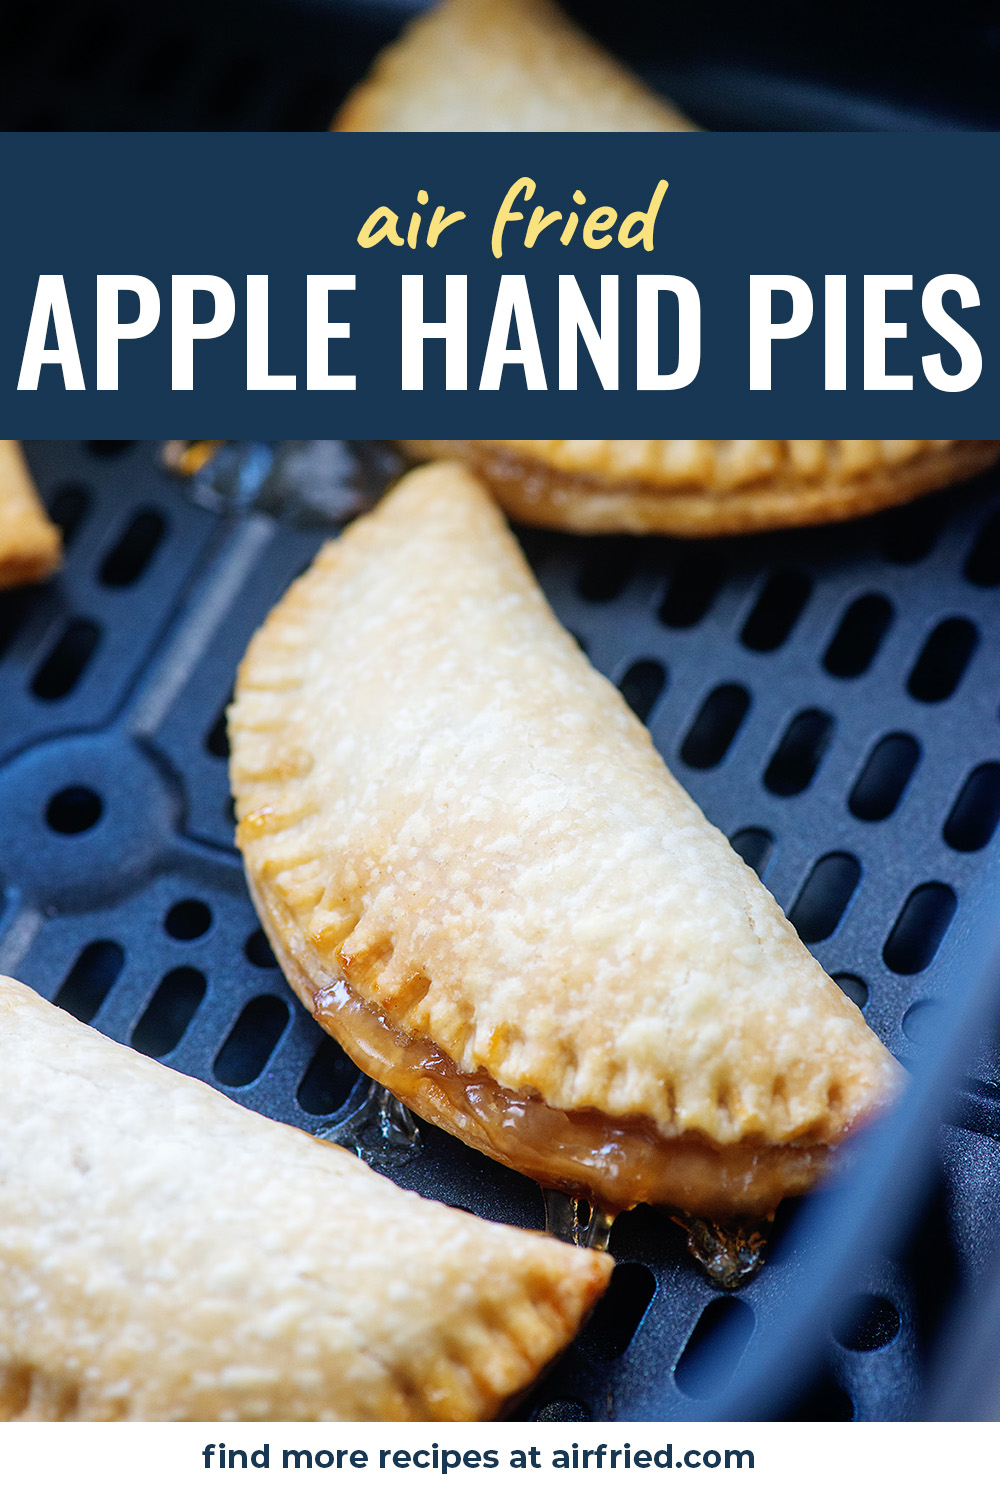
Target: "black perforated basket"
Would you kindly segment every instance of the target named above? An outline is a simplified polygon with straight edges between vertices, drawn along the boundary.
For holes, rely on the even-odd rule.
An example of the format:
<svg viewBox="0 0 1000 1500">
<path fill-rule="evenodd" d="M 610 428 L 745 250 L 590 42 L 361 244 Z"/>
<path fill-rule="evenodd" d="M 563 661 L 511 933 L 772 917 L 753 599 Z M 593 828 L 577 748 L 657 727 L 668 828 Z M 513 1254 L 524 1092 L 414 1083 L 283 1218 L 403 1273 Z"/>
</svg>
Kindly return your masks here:
<svg viewBox="0 0 1000 1500">
<path fill-rule="evenodd" d="M 895 1420 L 926 1412 L 928 1387 L 951 1389 L 955 1342 L 939 1335 L 992 1253 L 1000 1214 L 1000 1068 L 989 1038 L 1000 881 L 990 846 L 1000 815 L 1000 483 L 993 477 L 859 525 L 712 544 L 592 540 L 525 531 L 521 539 L 555 610 L 646 721 L 670 766 L 771 888 L 818 956 L 916 1078 L 901 1116 L 881 1129 L 829 1189 L 780 1210 L 770 1259 L 758 1278 L 732 1296 L 710 1286 L 667 1217 L 639 1209 L 618 1220 L 610 1244 L 618 1262 L 610 1293 L 582 1337 L 518 1414 L 533 1417 L 796 1416 Z M 0 972 L 14 973 L 81 1019 L 261 1111 L 311 1131 L 326 1131 L 361 1102 L 367 1083 L 292 997 L 257 926 L 233 844 L 223 713 L 248 636 L 333 526 L 275 516 L 274 448 L 247 444 L 230 451 L 217 488 L 168 476 L 157 443 L 29 443 L 34 476 L 68 540 L 66 568 L 52 583 L 0 596 Z M 427 1126 L 421 1149 L 390 1158 L 389 1170 L 403 1185 L 490 1217 L 541 1227 L 538 1188 Z M 381 458 L 328 443 L 322 459 L 341 495 L 377 484 Z"/>
<path fill-rule="evenodd" d="M 804 1205 L 784 1207 L 768 1267 L 736 1296 L 720 1296 L 685 1253 L 681 1231 L 661 1216 L 637 1210 L 615 1225 L 613 1289 L 583 1336 L 519 1416 L 785 1416 L 874 1419 L 978 1411 L 991 1349 L 973 1315 L 1000 1221 L 1000 1068 L 990 1035 L 1000 882 L 991 844 L 1000 805 L 996 602 L 1000 584 L 1000 485 L 989 479 L 882 519 L 823 533 L 715 545 L 587 542 L 537 533 L 523 538 L 556 610 L 649 724 L 667 761 L 792 914 L 803 936 L 917 1078 L 902 1116 L 873 1140 L 854 1171 Z M 0 597 L 0 963 L 80 1017 L 261 1110 L 311 1130 L 327 1130 L 360 1102 L 365 1084 L 292 999 L 256 925 L 232 845 L 223 711 L 247 637 L 328 531 L 246 511 L 215 513 L 159 468 L 157 444 L 29 444 L 35 474 L 69 541 L 67 568 L 53 584 Z M 247 0 L 236 13 L 224 0 L 15 0 L 0 16 L 0 127 L 20 129 L 321 129 L 411 6 L 404 0 Z M 850 2 L 804 7 L 719 0 L 664 15 L 662 5 L 581 0 L 569 7 L 702 123 L 714 128 L 874 129 L 995 128 L 998 118 L 996 25 L 980 7 L 958 0 L 947 16 Z M 431 1129 L 420 1151 L 393 1160 L 397 1180 L 450 1202 L 526 1225 L 543 1222 L 537 1189 Z M 240 454 L 228 494 L 250 507 L 273 458 L 263 445 Z M 963 1082 L 954 1084 L 973 1042 L 979 1048 Z"/>
<path fill-rule="evenodd" d="M 101 130 L 322 130 L 376 53 L 427 0 L 246 0 L 236 9 L 229 0 L 10 0 L 0 11 L 0 128 L 22 130 L 84 129 Z M 707 129 L 884 130 L 996 129 L 1000 124 L 1000 48 L 995 14 L 976 0 L 953 0 L 946 14 L 928 5 L 869 4 L 869 0 L 815 0 L 810 6 L 789 6 L 785 0 L 708 0 L 667 10 L 658 0 L 562 0 L 568 10 Z"/>
</svg>

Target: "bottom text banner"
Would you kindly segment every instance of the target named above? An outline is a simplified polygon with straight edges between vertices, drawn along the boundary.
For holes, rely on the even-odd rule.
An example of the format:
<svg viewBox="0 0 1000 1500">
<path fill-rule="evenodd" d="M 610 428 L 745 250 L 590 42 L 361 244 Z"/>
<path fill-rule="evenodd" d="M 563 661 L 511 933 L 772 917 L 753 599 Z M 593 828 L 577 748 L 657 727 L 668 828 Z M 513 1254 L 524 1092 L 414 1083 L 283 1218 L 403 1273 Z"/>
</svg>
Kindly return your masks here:
<svg viewBox="0 0 1000 1500">
<path fill-rule="evenodd" d="M 63 1494 L 107 1500 L 136 1495 L 201 1500 L 205 1497 L 327 1496 L 333 1491 L 356 1500 L 400 1494 L 411 1500 L 438 1500 L 452 1489 L 467 1497 L 507 1495 L 511 1487 L 546 1500 L 597 1500 L 612 1490 L 617 1497 L 665 1496 L 677 1484 L 683 1497 L 733 1496 L 745 1500 L 797 1500 L 807 1490 L 811 1500 L 843 1495 L 845 1486 L 861 1496 L 924 1490 L 938 1481 L 961 1484 L 986 1469 L 996 1435 L 991 1425 L 560 1423 L 475 1425 L 319 1424 L 147 1424 L 6 1426 L 0 1449 L 8 1494 Z"/>
</svg>

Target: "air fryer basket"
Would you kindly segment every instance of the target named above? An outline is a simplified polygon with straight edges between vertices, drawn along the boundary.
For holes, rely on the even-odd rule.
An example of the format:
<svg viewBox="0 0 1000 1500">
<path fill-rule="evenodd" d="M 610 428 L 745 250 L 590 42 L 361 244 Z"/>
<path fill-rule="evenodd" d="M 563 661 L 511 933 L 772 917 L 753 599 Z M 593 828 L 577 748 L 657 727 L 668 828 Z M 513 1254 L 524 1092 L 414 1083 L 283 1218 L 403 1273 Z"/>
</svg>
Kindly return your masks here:
<svg viewBox="0 0 1000 1500">
<path fill-rule="evenodd" d="M 730 1415 L 895 1419 L 921 1414 L 942 1326 L 993 1250 L 1000 1188 L 1000 1065 L 981 1043 L 970 1078 L 946 1099 L 950 1121 L 939 1133 L 935 1118 L 964 1039 L 992 1004 L 997 880 L 989 845 L 999 819 L 1000 485 L 993 474 L 946 496 L 839 529 L 713 543 L 588 539 L 525 531 L 521 539 L 555 610 L 648 724 L 669 765 L 767 883 L 810 945 L 905 1064 L 918 1070 L 907 1117 L 878 1131 L 855 1176 L 779 1213 L 771 1258 L 758 1278 L 732 1296 L 712 1288 L 685 1250 L 682 1230 L 656 1212 L 638 1209 L 617 1221 L 610 1242 L 618 1263 L 610 1293 L 582 1337 L 517 1415 L 537 1418 Z M 37 483 L 68 538 L 67 566 L 53 582 L 0 597 L 0 971 L 13 973 L 86 1022 L 276 1118 L 324 1133 L 360 1104 L 368 1084 L 291 996 L 258 928 L 233 846 L 223 713 L 247 638 L 332 527 L 266 513 L 268 445 L 238 446 L 228 512 L 197 503 L 216 492 L 165 473 L 156 443 L 28 443 Z M 403 1185 L 488 1216 L 540 1228 L 542 1201 L 536 1186 L 425 1125 L 419 1150 L 389 1154 L 383 1165 Z M 371 487 L 373 464 L 341 446 L 333 454 L 350 484 Z"/>
<path fill-rule="evenodd" d="M 0 129 L 265 130 L 322 129 L 377 52 L 426 0 L 245 0 L 237 9 L 227 0 L 10 0 L 0 19 Z M 996 17 L 976 0 L 953 0 L 945 17 L 925 6 L 872 5 L 866 0 L 821 0 L 809 6 L 790 6 L 783 0 L 708 0 L 667 10 L 657 0 L 563 0 L 573 15 L 708 129 L 887 130 L 996 129 L 1000 56 Z"/>
</svg>

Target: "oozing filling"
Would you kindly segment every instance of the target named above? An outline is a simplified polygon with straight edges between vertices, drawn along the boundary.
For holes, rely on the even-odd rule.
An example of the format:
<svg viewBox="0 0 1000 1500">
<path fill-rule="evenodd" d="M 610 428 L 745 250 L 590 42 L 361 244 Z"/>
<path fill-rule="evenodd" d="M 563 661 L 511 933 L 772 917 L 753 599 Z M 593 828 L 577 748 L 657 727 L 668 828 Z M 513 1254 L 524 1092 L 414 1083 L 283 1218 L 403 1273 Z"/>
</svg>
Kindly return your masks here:
<svg viewBox="0 0 1000 1500">
<path fill-rule="evenodd" d="M 504 1089 L 484 1071 L 464 1073 L 433 1043 L 398 1031 L 343 980 L 313 995 L 315 1017 L 365 1073 L 377 1080 L 424 1119 L 438 1125 L 497 1160 L 545 1184 L 581 1196 L 606 1209 L 619 1211 L 641 1202 L 668 1205 L 694 1215 L 727 1218 L 757 1217 L 771 1213 L 783 1197 L 806 1191 L 822 1169 L 829 1152 L 825 1146 L 716 1145 L 692 1132 L 668 1138 L 652 1122 L 636 1117 L 614 1118 L 595 1110 L 565 1111 L 548 1106 L 541 1098 Z"/>
</svg>

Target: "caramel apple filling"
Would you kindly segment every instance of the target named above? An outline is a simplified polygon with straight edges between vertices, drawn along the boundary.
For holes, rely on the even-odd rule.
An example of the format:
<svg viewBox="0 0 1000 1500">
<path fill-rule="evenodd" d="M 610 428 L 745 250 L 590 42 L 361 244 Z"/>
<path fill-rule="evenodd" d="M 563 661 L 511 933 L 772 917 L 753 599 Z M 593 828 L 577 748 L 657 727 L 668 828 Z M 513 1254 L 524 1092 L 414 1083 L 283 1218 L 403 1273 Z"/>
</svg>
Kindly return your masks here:
<svg viewBox="0 0 1000 1500">
<path fill-rule="evenodd" d="M 400 1032 L 341 980 L 314 994 L 311 1007 L 317 1019 L 359 1067 L 425 1120 L 439 1126 L 482 1152 L 541 1183 L 587 1199 L 606 1210 L 618 1212 L 640 1203 L 665 1205 L 695 1216 L 757 1218 L 771 1214 L 782 1198 L 808 1190 L 830 1154 L 827 1146 L 761 1145 L 743 1144 L 721 1147 L 692 1132 L 668 1138 L 650 1121 L 637 1117 L 613 1118 L 596 1110 L 564 1111 L 549 1106 L 541 1098 L 504 1089 L 482 1070 L 465 1074 L 432 1042 Z"/>
</svg>

